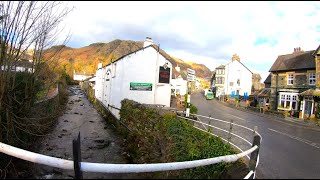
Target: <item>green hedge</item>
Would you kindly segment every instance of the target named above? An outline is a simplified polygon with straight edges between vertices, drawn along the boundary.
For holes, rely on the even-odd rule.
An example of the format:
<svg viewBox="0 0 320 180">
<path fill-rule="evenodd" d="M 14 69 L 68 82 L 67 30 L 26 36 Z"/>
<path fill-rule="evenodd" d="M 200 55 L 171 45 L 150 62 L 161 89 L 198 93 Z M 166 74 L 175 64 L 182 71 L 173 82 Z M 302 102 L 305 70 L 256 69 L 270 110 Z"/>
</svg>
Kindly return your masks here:
<svg viewBox="0 0 320 180">
<path fill-rule="evenodd" d="M 193 128 L 190 123 L 182 119 L 176 118 L 175 114 L 169 112 L 165 113 L 158 109 L 148 108 L 140 104 L 130 100 L 125 99 L 120 103 L 122 104 L 120 114 L 122 122 L 127 125 L 130 130 L 130 132 L 125 135 L 126 140 L 125 147 L 129 155 L 131 163 L 155 163 L 174 162 L 194 160 L 209 158 L 226 155 L 235 154 L 236 152 L 230 146 L 223 143 L 221 139 L 210 135 L 206 133 Z M 191 178 L 195 179 L 206 178 L 223 178 L 225 171 L 233 164 L 229 163 L 220 163 L 212 165 L 184 170 L 154 173 L 150 176 L 153 178 Z M 236 163 L 241 166 L 246 166 L 238 162 Z"/>
</svg>

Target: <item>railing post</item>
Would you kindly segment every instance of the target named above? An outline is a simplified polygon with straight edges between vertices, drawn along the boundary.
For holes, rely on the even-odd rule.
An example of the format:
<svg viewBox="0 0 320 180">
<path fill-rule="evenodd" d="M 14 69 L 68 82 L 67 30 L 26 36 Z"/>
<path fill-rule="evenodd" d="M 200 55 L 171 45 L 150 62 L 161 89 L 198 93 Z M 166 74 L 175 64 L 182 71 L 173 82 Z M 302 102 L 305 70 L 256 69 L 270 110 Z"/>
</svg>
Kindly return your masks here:
<svg viewBox="0 0 320 180">
<path fill-rule="evenodd" d="M 257 160 L 259 153 L 261 138 L 260 136 L 256 135 L 255 134 L 252 145 L 253 148 L 256 144 L 258 147 L 255 151 L 251 153 L 249 164 L 249 171 L 251 171 L 251 170 L 255 173 L 248 179 L 254 179 L 255 175 Z"/>
<path fill-rule="evenodd" d="M 233 120 L 231 120 L 230 123 L 229 131 L 228 138 L 228 145 L 231 140 L 231 133 L 233 126 Z"/>
<path fill-rule="evenodd" d="M 211 115 L 209 115 L 209 124 L 210 126 L 211 124 Z M 208 132 L 209 132 L 209 128 L 212 129 L 210 128 L 212 127 L 208 126 L 207 130 L 208 128 Z"/>
<path fill-rule="evenodd" d="M 253 134 L 254 135 L 256 135 L 257 129 L 258 131 L 258 127 L 256 126 L 255 125 L 253 131 L 254 129 Z"/>
<path fill-rule="evenodd" d="M 83 175 L 81 169 L 81 155 L 80 138 L 80 131 L 76 140 L 75 138 L 73 141 L 73 156 L 74 164 L 75 178 L 78 179 L 83 179 Z"/>
</svg>

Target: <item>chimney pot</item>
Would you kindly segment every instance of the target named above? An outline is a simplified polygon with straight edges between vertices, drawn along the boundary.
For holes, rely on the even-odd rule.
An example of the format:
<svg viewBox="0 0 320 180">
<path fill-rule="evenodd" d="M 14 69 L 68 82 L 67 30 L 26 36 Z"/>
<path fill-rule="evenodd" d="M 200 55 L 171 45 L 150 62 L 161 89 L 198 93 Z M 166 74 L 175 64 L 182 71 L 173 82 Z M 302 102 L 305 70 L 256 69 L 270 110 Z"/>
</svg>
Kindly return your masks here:
<svg viewBox="0 0 320 180">
<path fill-rule="evenodd" d="M 100 63 L 102 62 L 98 63 L 98 69 L 102 68 L 102 63 Z"/>
<path fill-rule="evenodd" d="M 154 44 L 152 38 L 148 37 L 147 36 L 144 42 L 144 46 L 142 47 L 146 47 L 150 45 Z"/>
</svg>

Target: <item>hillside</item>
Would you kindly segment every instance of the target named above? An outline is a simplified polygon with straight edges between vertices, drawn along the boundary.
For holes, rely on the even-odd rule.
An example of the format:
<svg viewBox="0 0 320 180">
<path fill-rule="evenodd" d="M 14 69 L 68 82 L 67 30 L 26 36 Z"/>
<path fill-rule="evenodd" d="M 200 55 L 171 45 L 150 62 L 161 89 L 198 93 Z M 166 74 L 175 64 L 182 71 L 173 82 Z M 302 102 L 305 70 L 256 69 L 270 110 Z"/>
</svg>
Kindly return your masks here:
<svg viewBox="0 0 320 180">
<path fill-rule="evenodd" d="M 84 47 L 78 48 L 73 48 L 66 46 L 62 45 L 58 46 L 54 46 L 46 50 L 45 51 L 45 59 L 49 59 L 53 57 L 59 61 L 57 65 L 59 70 L 65 69 L 66 72 L 72 77 L 74 70 L 79 73 L 94 74 L 97 68 L 99 62 L 101 62 L 105 65 L 118 58 L 129 53 L 137 50 L 143 47 L 143 42 L 140 42 L 128 40 L 121 40 L 117 39 L 108 43 L 94 43 Z M 170 60 L 174 67 L 178 66 L 180 67 L 182 76 L 186 77 L 187 68 L 193 68 L 196 72 L 196 76 L 203 78 L 211 77 L 211 72 L 205 65 L 201 64 L 191 63 L 187 63 L 180 59 L 169 55 L 161 50 L 165 57 Z M 173 67 L 173 78 L 179 74 Z M 54 54 L 58 50 L 62 51 L 58 54 Z"/>
</svg>

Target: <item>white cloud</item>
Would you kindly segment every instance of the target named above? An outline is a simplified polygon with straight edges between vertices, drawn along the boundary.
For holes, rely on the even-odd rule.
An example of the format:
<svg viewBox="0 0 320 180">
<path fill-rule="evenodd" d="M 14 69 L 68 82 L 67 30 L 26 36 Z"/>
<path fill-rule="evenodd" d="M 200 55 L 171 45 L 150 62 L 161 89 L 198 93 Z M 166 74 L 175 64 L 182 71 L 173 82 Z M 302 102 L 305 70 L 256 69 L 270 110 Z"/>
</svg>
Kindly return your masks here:
<svg viewBox="0 0 320 180">
<path fill-rule="evenodd" d="M 268 75 L 268 71 L 278 55 L 292 53 L 294 48 L 299 46 L 304 50 L 313 50 L 320 44 L 320 23 L 319 2 L 233 2 L 229 1 L 223 2 L 158 2 L 128 2 L 124 1 L 116 2 L 69 2 L 77 8 L 63 21 L 74 32 L 70 44 L 80 47 L 96 42 L 107 42 L 117 39 L 127 39 L 141 41 L 147 36 L 152 37 L 156 44 L 161 44 L 161 48 L 173 55 L 186 61 L 191 60 L 205 65 L 212 70 L 217 66 L 229 62 L 233 54 L 237 53 L 245 65 L 254 72 L 259 72 L 262 77 Z"/>
</svg>

